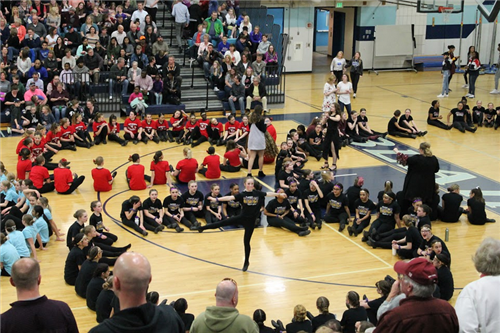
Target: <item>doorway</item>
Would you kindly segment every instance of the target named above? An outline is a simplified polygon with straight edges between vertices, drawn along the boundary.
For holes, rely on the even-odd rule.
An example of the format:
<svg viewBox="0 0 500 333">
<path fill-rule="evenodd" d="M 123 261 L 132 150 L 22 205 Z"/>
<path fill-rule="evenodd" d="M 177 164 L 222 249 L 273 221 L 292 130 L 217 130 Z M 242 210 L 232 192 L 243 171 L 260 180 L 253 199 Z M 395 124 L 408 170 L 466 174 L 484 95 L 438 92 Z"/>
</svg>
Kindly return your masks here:
<svg viewBox="0 0 500 333">
<path fill-rule="evenodd" d="M 345 28 L 346 14 L 342 12 L 334 11 L 333 14 L 333 31 L 332 46 L 329 54 L 334 57 L 336 56 L 339 51 L 344 51 L 345 33 Z"/>
</svg>

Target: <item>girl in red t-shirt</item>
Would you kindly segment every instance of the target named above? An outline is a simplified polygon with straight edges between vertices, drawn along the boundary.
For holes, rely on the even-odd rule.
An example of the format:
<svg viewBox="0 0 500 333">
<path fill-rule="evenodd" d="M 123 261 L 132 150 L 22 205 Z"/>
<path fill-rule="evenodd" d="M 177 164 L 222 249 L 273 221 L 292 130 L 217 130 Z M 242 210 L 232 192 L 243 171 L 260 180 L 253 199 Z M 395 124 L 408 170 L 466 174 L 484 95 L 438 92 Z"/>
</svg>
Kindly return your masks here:
<svg viewBox="0 0 500 333">
<path fill-rule="evenodd" d="M 196 116 L 193 112 L 189 117 L 189 121 L 186 124 L 184 128 L 184 133 L 183 141 L 185 145 L 190 145 L 192 142 L 192 134 L 195 128 L 196 128 L 197 122 Z"/>
<path fill-rule="evenodd" d="M 85 147 L 89 148 L 94 145 L 94 143 L 87 130 L 87 126 L 83 121 L 83 117 L 81 113 L 75 113 L 72 118 L 72 124 L 75 142 L 79 147 Z"/>
<path fill-rule="evenodd" d="M 101 113 L 97 113 L 95 116 L 93 123 L 92 121 L 92 126 L 94 138 L 94 142 L 97 146 L 98 145 L 102 142 L 103 144 L 107 144 L 107 139 L 109 131 L 108 123 L 106 122 L 104 117 Z"/>
<path fill-rule="evenodd" d="M 173 176 L 177 177 L 177 182 L 182 184 L 186 184 L 192 180 L 196 180 L 196 173 L 198 168 L 198 164 L 196 159 L 192 158 L 192 153 L 191 149 L 187 147 L 183 149 L 183 153 L 185 158 L 177 163 L 176 168 L 173 174 Z"/>
<path fill-rule="evenodd" d="M 71 172 L 67 166 L 71 163 L 65 159 L 61 159 L 58 164 L 58 168 L 54 169 L 54 183 L 56 191 L 60 194 L 71 194 L 75 190 L 82 184 L 85 179 L 85 176 L 79 176 L 75 173 L 71 173 Z"/>
<path fill-rule="evenodd" d="M 43 155 L 41 155 L 36 157 L 35 164 L 32 168 L 30 174 L 30 179 L 33 183 L 34 187 L 38 190 L 38 192 L 42 194 L 54 191 L 54 184 L 51 180 L 49 175 L 48 170 L 45 166 L 45 159 Z"/>
<path fill-rule="evenodd" d="M 103 167 L 104 163 L 103 157 L 99 156 L 93 161 L 96 166 L 91 172 L 94 181 L 93 185 L 95 191 L 100 192 L 109 192 L 112 188 L 112 184 L 117 173 L 115 170 L 112 175 L 109 170 Z"/>
<path fill-rule="evenodd" d="M 87 145 L 82 142 L 83 143 L 77 143 L 75 142 L 74 133 L 73 129 L 68 118 L 63 118 L 60 122 L 60 128 L 59 137 L 62 145 L 64 150 L 64 148 L 76 151 L 76 149 L 75 145 L 78 146 L 83 147 L 87 147 Z"/>
<path fill-rule="evenodd" d="M 118 143 L 122 146 L 126 146 L 128 144 L 128 140 L 125 140 L 119 136 L 120 129 L 120 125 L 117 121 L 117 117 L 113 114 L 109 117 L 108 129 L 109 127 L 108 139 L 111 141 L 117 142 Z"/>
<path fill-rule="evenodd" d="M 184 130 L 184 125 L 187 121 L 188 115 L 183 111 L 185 110 L 176 110 L 170 120 L 170 124 L 171 128 L 169 131 L 171 133 L 172 137 L 175 137 L 178 144 L 182 141 L 185 133 Z"/>
<path fill-rule="evenodd" d="M 154 156 L 153 161 L 151 161 L 150 169 L 151 173 L 151 185 L 160 185 L 167 184 L 170 188 L 172 185 L 170 167 L 169 163 L 167 161 L 163 161 L 163 154 L 161 151 L 157 151 Z"/>
<path fill-rule="evenodd" d="M 143 120 L 142 123 L 143 134 L 146 139 L 147 143 L 147 140 L 151 140 L 158 144 L 160 140 L 156 132 L 156 122 L 152 120 L 152 115 L 150 114 L 146 114 L 146 119 Z"/>
<path fill-rule="evenodd" d="M 210 155 L 205 157 L 198 171 L 199 173 L 203 175 L 208 179 L 216 179 L 220 178 L 221 173 L 220 164 L 220 157 L 217 155 L 215 155 L 215 148 L 211 146 L 208 148 L 207 153 Z"/>
<path fill-rule="evenodd" d="M 147 188 L 146 181 L 150 182 L 151 180 L 150 176 L 144 174 L 145 169 L 143 165 L 140 164 L 140 158 L 139 154 L 135 153 L 129 157 L 129 161 L 133 163 L 132 165 L 128 167 L 126 173 L 127 181 L 131 190 L 143 190 Z"/>
<path fill-rule="evenodd" d="M 31 156 L 31 152 L 29 148 L 22 148 L 18 156 L 22 159 L 18 160 L 17 167 L 17 179 L 20 180 L 29 179 L 29 174 L 32 168 L 32 163 L 30 158 Z"/>
<path fill-rule="evenodd" d="M 135 145 L 140 141 L 147 143 L 147 139 L 145 135 L 142 134 L 143 130 L 141 124 L 141 120 L 137 119 L 137 115 L 135 111 L 130 111 L 129 116 L 124 123 L 124 132 L 125 132 L 124 136 L 125 140 L 132 140 Z"/>
<path fill-rule="evenodd" d="M 247 156 L 244 148 L 240 146 L 237 146 L 234 140 L 229 140 L 226 145 L 226 152 L 224 155 L 224 162 L 220 166 L 221 171 L 230 172 L 236 172 L 240 171 L 242 163 L 242 159 L 240 157 L 244 158 Z"/>
<path fill-rule="evenodd" d="M 242 121 L 240 124 L 239 130 L 236 136 L 235 142 L 240 145 L 242 146 L 246 146 L 249 132 L 250 130 L 250 126 L 248 118 L 248 116 L 244 116 L 242 117 Z"/>
<path fill-rule="evenodd" d="M 210 123 L 209 132 L 208 130 L 209 136 L 209 141 L 211 145 L 215 145 L 215 144 L 219 145 L 221 143 L 224 130 L 222 124 L 218 122 L 217 118 L 212 118 Z"/>
<path fill-rule="evenodd" d="M 156 131 L 160 141 L 165 142 L 168 140 L 170 142 L 174 142 L 174 140 L 171 131 L 168 131 L 169 127 L 168 123 L 165 119 L 165 115 L 161 112 L 157 121 L 156 119 Z"/>
</svg>

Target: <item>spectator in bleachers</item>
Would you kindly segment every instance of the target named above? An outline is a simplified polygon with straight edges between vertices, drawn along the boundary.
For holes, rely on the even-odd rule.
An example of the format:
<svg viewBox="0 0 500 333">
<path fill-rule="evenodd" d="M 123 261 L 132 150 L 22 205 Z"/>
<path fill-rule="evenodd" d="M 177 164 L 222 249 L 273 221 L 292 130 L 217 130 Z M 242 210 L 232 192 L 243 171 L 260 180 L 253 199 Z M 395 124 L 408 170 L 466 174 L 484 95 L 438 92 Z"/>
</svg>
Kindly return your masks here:
<svg viewBox="0 0 500 333">
<path fill-rule="evenodd" d="M 108 28 L 106 27 L 102 27 L 100 31 L 99 37 L 99 41 L 102 46 L 106 49 L 110 43 L 110 34 L 108 34 Z"/>
<path fill-rule="evenodd" d="M 64 40 L 67 47 L 71 49 L 72 52 L 76 52 L 77 47 L 82 43 L 81 35 L 76 31 L 75 26 L 71 25 L 68 26 L 68 31 L 65 35 Z"/>
<path fill-rule="evenodd" d="M 229 49 L 230 44 L 227 42 L 228 38 L 228 37 L 224 35 L 222 38 L 222 40 L 218 43 L 217 47 L 217 51 L 222 55 L 224 55 Z"/>
<path fill-rule="evenodd" d="M 63 68 L 64 68 L 66 63 L 69 63 L 71 71 L 72 70 L 76 67 L 76 61 L 75 57 L 71 54 L 71 49 L 69 48 L 68 47 L 65 51 L 65 57 L 63 57 L 61 61 L 62 63 Z"/>
<path fill-rule="evenodd" d="M 54 115 L 57 122 L 66 114 L 66 105 L 70 98 L 69 94 L 67 90 L 63 89 L 63 84 L 64 83 L 60 82 L 56 84 L 56 89 L 52 91 L 50 96 L 50 100 L 52 107 L 52 111 Z"/>
<path fill-rule="evenodd" d="M 241 113 L 243 114 L 245 110 L 245 89 L 242 83 L 241 82 L 241 78 L 237 75 L 236 74 L 233 78 L 234 84 L 232 85 L 230 95 L 228 99 L 231 110 L 234 117 L 236 115 L 235 102 L 239 103 Z"/>
<path fill-rule="evenodd" d="M 37 88 L 36 84 L 34 82 L 30 82 L 29 89 L 25 92 L 24 97 L 24 99 L 27 105 L 31 105 L 33 104 L 32 99 L 32 97 L 36 96 L 40 99 L 40 104 L 43 105 L 47 103 L 47 98 L 43 91 L 41 89 Z"/>
<path fill-rule="evenodd" d="M 252 31 L 252 25 L 250 21 L 250 17 L 248 15 L 244 15 L 242 19 L 243 20 L 238 19 L 239 22 L 237 22 L 239 26 L 239 33 L 242 34 L 245 27 L 247 28 L 247 31 Z"/>
<path fill-rule="evenodd" d="M 109 86 L 109 99 L 112 99 L 114 86 L 115 84 L 121 86 L 121 94 L 126 96 L 129 83 L 127 79 L 127 70 L 125 66 L 125 59 L 121 58 L 118 58 L 117 63 L 111 67 L 110 71 Z"/>
<path fill-rule="evenodd" d="M 252 64 L 252 68 L 254 72 L 254 76 L 255 75 L 262 79 L 265 79 L 266 71 L 266 63 L 262 60 L 263 56 L 260 54 L 258 54 L 255 61 Z"/>
<path fill-rule="evenodd" d="M 84 63 L 85 65 L 89 70 L 89 75 L 93 76 L 93 81 L 95 84 L 99 82 L 100 72 L 103 67 L 103 60 L 100 55 L 96 53 L 94 49 L 90 48 L 89 48 L 87 52 L 88 52 L 83 58 Z"/>
<path fill-rule="evenodd" d="M 106 57 L 106 50 L 98 40 L 96 43 L 95 49 L 94 47 L 94 52 L 98 55 L 104 60 Z"/>
<path fill-rule="evenodd" d="M 219 60 L 219 53 L 213 49 L 213 45 L 209 42 L 208 48 L 204 51 L 203 56 L 203 66 L 205 77 L 208 80 L 210 76 L 210 69 L 215 60 Z"/>
<path fill-rule="evenodd" d="M 37 86 L 36 87 L 42 91 L 46 90 L 44 89 L 44 85 L 45 87 L 44 81 L 40 79 L 40 75 L 39 72 L 33 70 L 34 67 L 33 66 L 30 70 L 31 73 L 32 71 L 32 78 L 28 79 L 27 84 L 27 86 L 30 86 L 32 82 L 33 83 Z M 38 59 L 37 61 L 39 61 Z"/>
<path fill-rule="evenodd" d="M 152 93 L 153 83 L 153 79 L 148 74 L 146 70 L 142 70 L 140 76 L 136 77 L 135 80 L 135 86 L 138 86 L 143 95 L 148 97 L 148 101 L 151 105 L 152 103 L 154 94 Z"/>
<path fill-rule="evenodd" d="M 89 44 L 88 45 L 88 40 L 86 37 L 82 37 L 82 42 L 77 48 L 75 57 L 78 59 L 81 58 L 87 54 L 88 49 L 90 49 L 91 48 Z"/>
<path fill-rule="evenodd" d="M 247 37 L 243 33 L 241 34 L 240 34 L 237 41 L 236 42 L 235 47 L 236 45 L 236 50 L 241 53 L 245 50 L 245 48 L 249 47 L 249 43 Z"/>
<path fill-rule="evenodd" d="M 47 43 L 48 47 L 52 50 L 55 45 L 56 45 L 57 39 L 59 36 L 57 33 L 57 28 L 55 27 L 49 27 L 49 33 L 46 35 L 45 40 Z"/>
<path fill-rule="evenodd" d="M 1 71 L 0 74 L 0 92 L 2 92 L 4 97 L 11 89 L 11 85 L 10 81 L 7 80 L 7 74 L 5 71 Z"/>
<path fill-rule="evenodd" d="M 133 22 L 139 21 L 139 25 L 143 24 L 147 15 L 148 15 L 148 12 L 144 10 L 144 3 L 142 2 L 138 2 L 137 5 L 137 10 L 134 11 L 132 15 L 131 20 Z"/>
<path fill-rule="evenodd" d="M 156 65 L 156 60 L 154 56 L 150 56 L 149 59 L 149 63 L 146 69 L 147 75 L 148 75 L 152 78 L 153 82 L 154 80 L 158 74 L 158 69 Z"/>
<path fill-rule="evenodd" d="M 70 66 L 70 62 L 68 62 L 64 64 L 64 68 L 61 72 L 60 74 L 61 80 L 65 85 L 67 90 L 72 92 L 73 91 L 74 79 L 73 72 Z"/>
<path fill-rule="evenodd" d="M 158 8 L 158 2 L 160 1 L 154 0 L 145 0 L 144 3 L 145 9 L 151 17 L 151 20 L 155 22 L 156 20 L 156 16 Z"/>
<path fill-rule="evenodd" d="M 17 35 L 19 40 L 19 42 L 22 42 L 24 40 L 26 33 L 26 28 L 22 25 L 22 21 L 20 18 L 16 18 L 14 21 L 14 26 L 10 28 L 13 29 L 14 27 L 17 31 Z"/>
<path fill-rule="evenodd" d="M 262 34 L 260 31 L 260 27 L 259 26 L 255 26 L 252 32 L 250 32 L 251 52 L 253 54 L 255 54 L 260 43 L 261 43 L 263 35 Z"/>
<path fill-rule="evenodd" d="M 197 30 L 194 34 L 192 40 L 192 45 L 189 50 L 190 57 L 190 61 L 194 61 L 195 58 L 198 53 L 198 51 L 200 44 L 202 44 L 204 40 L 203 37 L 205 33 L 203 30 L 203 26 L 202 24 L 198 24 Z"/>
<path fill-rule="evenodd" d="M 82 101 L 87 99 L 87 93 L 90 93 L 90 95 L 93 95 L 90 85 L 90 77 L 88 68 L 85 64 L 83 58 L 79 58 L 77 61 L 77 66 L 73 70 L 73 71 L 75 77 L 75 81 L 74 85 L 75 89 L 75 98 Z"/>
<path fill-rule="evenodd" d="M 21 48 L 21 44 L 17 33 L 17 29 L 16 28 L 12 28 L 10 32 L 10 34 L 6 43 L 8 46 L 8 61 L 12 62 L 15 59 L 13 58 L 19 56 L 19 51 Z"/>
<path fill-rule="evenodd" d="M 163 68 L 168 62 L 168 55 L 165 51 L 161 51 L 155 56 L 156 64 L 159 66 Z"/>
<path fill-rule="evenodd" d="M 27 30 L 33 30 L 35 34 L 44 39 L 47 34 L 47 30 L 44 24 L 39 21 L 39 17 L 37 15 L 33 15 L 31 19 L 32 19 L 32 23 L 26 26 Z"/>
<path fill-rule="evenodd" d="M 128 70 L 127 77 L 130 85 L 135 86 L 135 84 L 136 78 L 140 77 L 142 70 L 142 69 L 138 67 L 138 63 L 137 61 L 133 61 L 132 63 L 132 67 Z"/>
<path fill-rule="evenodd" d="M 11 119 L 11 128 L 13 132 L 20 133 L 24 133 L 23 125 L 25 125 L 25 121 L 22 118 L 22 109 L 24 108 L 25 102 L 23 95 L 19 92 L 19 88 L 17 84 L 13 84 L 11 87 L 11 91 L 6 94 L 5 100 L 3 103 L 10 109 Z"/>
<path fill-rule="evenodd" d="M 190 13 L 186 5 L 183 4 L 181 0 L 175 0 L 175 4 L 173 5 L 171 13 L 175 20 L 175 31 L 176 37 L 178 44 L 179 49 L 182 51 L 182 39 L 184 28 L 189 26 L 190 17 Z"/>
<path fill-rule="evenodd" d="M 149 25 L 148 25 L 145 32 L 144 31 L 145 42 L 148 47 L 149 49 L 150 47 L 150 52 L 147 52 L 152 54 L 152 48 L 153 44 L 157 41 L 157 36 L 153 29 L 153 26 Z"/>
<path fill-rule="evenodd" d="M 53 77 L 59 74 L 59 63 L 55 56 L 54 51 L 50 50 L 48 53 L 48 57 L 43 61 L 43 64 L 48 74 L 48 81 L 52 81 Z"/>
<path fill-rule="evenodd" d="M 166 77 L 169 72 L 172 72 L 173 75 L 179 83 L 181 86 L 182 84 L 182 78 L 180 75 L 180 67 L 175 61 L 175 57 L 173 56 L 169 56 L 168 59 L 168 63 L 164 64 L 163 67 L 163 75 Z"/>
<path fill-rule="evenodd" d="M 38 59 L 42 61 L 43 61 L 47 58 L 49 50 L 48 45 L 48 43 L 44 40 L 42 40 L 42 44 L 41 49 L 40 48 L 37 56 L 37 60 Z"/>
<path fill-rule="evenodd" d="M 117 26 L 117 30 L 115 31 L 111 34 L 111 39 L 114 38 L 116 39 L 118 44 L 121 46 L 123 43 L 124 38 L 128 35 L 127 34 L 124 30 L 124 26 L 120 24 L 120 25 Z"/>
<path fill-rule="evenodd" d="M 146 69 L 146 68 L 148 64 L 148 57 L 143 51 L 141 45 L 137 45 L 135 49 L 135 51 L 132 55 L 130 59 L 131 62 L 137 62 L 137 66 L 141 69 Z"/>
<path fill-rule="evenodd" d="M 210 76 L 211 88 L 216 92 L 220 91 L 224 86 L 224 73 L 220 64 L 218 60 L 215 60 L 212 65 L 210 69 Z"/>
<path fill-rule="evenodd" d="M 80 22 L 85 21 L 87 14 L 84 1 L 82 1 L 78 3 L 78 4 L 75 8 L 75 14 L 79 17 L 80 21 Z"/>
<path fill-rule="evenodd" d="M 169 50 L 169 48 L 167 43 L 166 43 L 161 35 L 158 35 L 156 41 L 153 43 L 152 48 L 152 54 L 153 56 L 157 56 L 160 52 L 160 51 L 164 51 L 168 56 Z"/>
<path fill-rule="evenodd" d="M 99 36 L 97 30 L 94 26 L 91 26 L 88 33 L 84 36 L 86 37 L 88 41 L 88 45 L 92 48 L 95 48 L 96 44 L 99 40 Z"/>
<path fill-rule="evenodd" d="M 140 30 L 144 32 L 147 30 L 148 26 L 151 26 L 153 30 L 153 33 L 158 34 L 158 29 L 154 19 L 153 21 L 150 15 L 147 15 L 144 22 L 140 26 Z"/>
<path fill-rule="evenodd" d="M 1 37 L 0 40 L 2 44 L 2 45 L 6 43 L 10 35 L 10 29 L 5 19 L 4 18 L 0 18 L 0 33 Z"/>
<path fill-rule="evenodd" d="M 56 43 L 53 49 L 54 53 L 55 56 L 58 62 L 62 61 L 62 59 L 65 55 L 66 46 L 62 37 L 60 36 L 59 36 L 56 41 Z"/>
<path fill-rule="evenodd" d="M 225 16 L 226 27 L 228 31 L 228 36 L 232 37 L 230 38 L 234 38 L 236 37 L 237 29 L 236 25 L 237 21 L 237 19 L 233 8 L 229 8 L 226 15 Z"/>
<path fill-rule="evenodd" d="M 264 84 L 258 76 L 253 77 L 253 84 L 247 89 L 245 93 L 246 97 L 246 109 L 251 109 L 251 103 L 254 101 L 261 102 L 264 112 L 267 112 L 267 93 Z"/>
<path fill-rule="evenodd" d="M 28 47 L 30 50 L 30 56 L 32 63 L 37 58 L 38 52 L 41 47 L 41 41 L 40 36 L 36 34 L 32 28 L 28 28 L 27 30 L 27 34 L 21 44 L 24 47 Z"/>
<path fill-rule="evenodd" d="M 267 34 L 264 34 L 263 33 L 261 42 L 259 43 L 256 52 L 257 54 L 261 54 L 264 55 L 264 59 L 265 59 L 265 55 L 267 52 L 271 43 L 272 42 L 268 41 L 268 37 Z"/>
<path fill-rule="evenodd" d="M 135 50 L 134 46 L 135 45 L 130 42 L 130 39 L 127 35 L 123 40 L 122 48 L 125 52 L 126 56 L 129 58 L 131 57 Z"/>
<path fill-rule="evenodd" d="M 131 23 L 130 26 L 130 30 L 127 34 L 127 38 L 128 36 L 131 43 L 131 44 L 135 46 L 139 44 L 140 40 L 140 37 L 144 35 L 143 34 L 139 29 L 138 25 L 134 23 Z"/>
<path fill-rule="evenodd" d="M 224 56 L 229 55 L 234 66 L 237 66 L 239 63 L 241 59 L 240 51 L 236 50 L 236 46 L 233 44 L 231 44 L 228 51 L 224 54 Z"/>
<path fill-rule="evenodd" d="M 250 68 L 253 70 L 252 66 L 251 62 L 249 60 L 248 56 L 245 54 L 244 53 L 241 57 L 241 61 L 237 64 L 236 69 L 239 75 L 244 75 L 247 73 L 247 69 Z M 252 70 L 252 75 L 253 73 L 253 71 Z"/>
<path fill-rule="evenodd" d="M 119 44 L 116 37 L 111 37 L 109 45 L 107 47 L 107 56 L 108 66 L 110 66 L 114 65 L 116 59 L 120 58 L 119 57 L 121 48 Z"/>
<path fill-rule="evenodd" d="M 270 44 L 268 50 L 265 55 L 265 59 L 267 71 L 269 76 L 277 76 L 278 68 L 278 56 L 275 50 L 275 49 L 274 45 Z"/>
<path fill-rule="evenodd" d="M 225 55 L 221 64 L 222 69 L 225 76 L 229 72 L 231 68 L 235 68 L 234 69 L 236 73 L 236 68 L 233 64 L 231 60 L 231 56 L 229 55 Z"/>
<path fill-rule="evenodd" d="M 198 47 L 197 56 L 197 60 L 199 65 L 202 66 L 203 62 L 203 55 L 204 51 L 208 48 L 208 46 L 210 43 L 210 36 L 207 34 L 203 34 L 202 38 L 203 40 L 203 41 Z"/>
<path fill-rule="evenodd" d="M 222 22 L 218 18 L 218 16 L 217 11 L 211 11 L 211 16 L 206 19 L 207 25 L 206 32 L 210 37 L 211 39 L 216 41 L 217 45 L 221 40 L 224 34 L 224 30 Z"/>
<path fill-rule="evenodd" d="M 140 42 L 138 46 L 142 47 L 141 48 L 142 54 L 146 55 L 146 60 L 148 60 L 147 56 L 148 58 L 151 54 L 152 56 L 152 50 L 151 45 L 147 43 L 146 36 L 141 36 L 140 38 Z M 144 65 L 147 66 L 147 65 L 148 64 Z"/>
<path fill-rule="evenodd" d="M 87 17 L 90 17 L 91 18 L 93 23 L 98 24 L 96 25 L 101 26 L 103 21 L 104 16 L 100 13 L 99 8 L 97 4 L 95 4 L 92 9 L 92 13 Z"/>
<path fill-rule="evenodd" d="M 55 30 L 57 33 L 59 28 L 60 30 L 61 22 L 61 15 L 60 15 L 58 7 L 53 7 L 49 10 L 49 14 L 47 15 L 46 22 L 45 22 L 49 28 L 49 33 L 51 29 L 52 28 L 57 30 Z"/>
<path fill-rule="evenodd" d="M 10 68 L 9 67 L 11 66 L 11 62 L 9 59 L 8 52 L 9 52 L 7 47 L 5 46 L 3 46 L 1 51 L 0 58 L 0 70 L 3 71 L 8 72 Z"/>
<path fill-rule="evenodd" d="M 93 27 L 97 30 L 98 32 L 99 28 L 97 24 L 93 22 L 92 18 L 90 15 L 86 17 L 85 23 L 82 24 L 80 28 L 80 34 L 83 38 L 84 37 L 90 32 L 90 28 Z"/>
<path fill-rule="evenodd" d="M 178 105 L 180 104 L 181 92 L 181 85 L 178 79 L 174 76 L 172 72 L 168 72 L 166 77 L 163 83 L 163 100 L 170 104 Z"/>
</svg>

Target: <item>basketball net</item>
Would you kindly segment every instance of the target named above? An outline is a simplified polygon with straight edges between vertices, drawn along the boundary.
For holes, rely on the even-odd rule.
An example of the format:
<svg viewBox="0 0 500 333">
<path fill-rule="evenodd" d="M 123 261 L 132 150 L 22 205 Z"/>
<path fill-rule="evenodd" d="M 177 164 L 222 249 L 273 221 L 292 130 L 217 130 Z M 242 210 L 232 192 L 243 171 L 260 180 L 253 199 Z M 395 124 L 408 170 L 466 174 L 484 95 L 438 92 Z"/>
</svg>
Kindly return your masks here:
<svg viewBox="0 0 500 333">
<path fill-rule="evenodd" d="M 453 7 L 448 7 L 440 6 L 439 8 L 438 6 L 438 11 L 443 14 L 443 21 L 444 23 L 448 23 L 450 18 L 449 19 L 449 15 L 453 13 Z"/>
</svg>

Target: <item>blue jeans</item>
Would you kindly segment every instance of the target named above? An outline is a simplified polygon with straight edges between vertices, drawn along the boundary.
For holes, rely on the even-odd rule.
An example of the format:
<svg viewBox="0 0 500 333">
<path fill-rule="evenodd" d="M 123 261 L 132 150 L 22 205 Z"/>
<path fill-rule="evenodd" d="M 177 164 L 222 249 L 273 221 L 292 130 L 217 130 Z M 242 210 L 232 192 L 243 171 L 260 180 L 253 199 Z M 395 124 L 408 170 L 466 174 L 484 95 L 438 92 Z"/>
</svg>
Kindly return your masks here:
<svg viewBox="0 0 500 333">
<path fill-rule="evenodd" d="M 344 110 L 344 106 L 346 108 L 347 114 L 350 114 L 351 112 L 351 104 L 349 103 L 350 104 L 345 104 L 340 101 L 339 100 L 340 110 L 341 114 Z"/>
<path fill-rule="evenodd" d="M 19 50 L 16 48 L 9 46 L 8 49 L 8 59 L 9 61 L 13 61 L 14 58 L 19 56 Z"/>
<path fill-rule="evenodd" d="M 244 97 L 241 97 L 237 99 L 237 100 L 240 106 L 240 111 L 243 113 L 245 109 L 245 104 L 244 106 L 245 100 L 244 102 Z M 231 108 L 233 116 L 235 113 L 236 115 L 235 103 L 232 98 L 229 98 L 229 104 Z"/>
<path fill-rule="evenodd" d="M 54 115 L 56 122 L 59 122 L 61 118 L 65 116 L 66 112 L 66 107 L 64 106 L 53 106 L 52 109 L 52 111 Z"/>
<path fill-rule="evenodd" d="M 443 79 L 442 90 L 441 94 L 444 95 L 448 95 L 449 91 L 449 82 L 450 70 L 444 70 L 442 71 Z"/>
<path fill-rule="evenodd" d="M 122 96 L 127 94 L 128 84 L 129 86 L 129 81 L 125 79 L 126 80 L 124 80 L 120 82 L 116 82 L 117 85 L 121 85 L 122 91 Z M 113 91 L 115 83 L 115 80 L 111 79 L 109 79 L 109 96 L 113 96 Z"/>
</svg>

